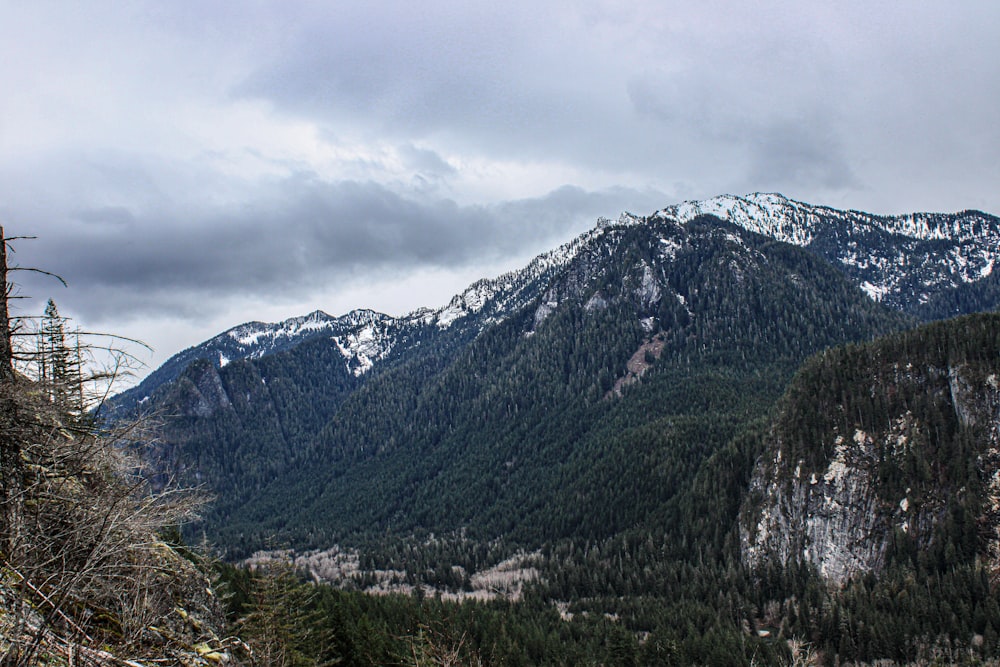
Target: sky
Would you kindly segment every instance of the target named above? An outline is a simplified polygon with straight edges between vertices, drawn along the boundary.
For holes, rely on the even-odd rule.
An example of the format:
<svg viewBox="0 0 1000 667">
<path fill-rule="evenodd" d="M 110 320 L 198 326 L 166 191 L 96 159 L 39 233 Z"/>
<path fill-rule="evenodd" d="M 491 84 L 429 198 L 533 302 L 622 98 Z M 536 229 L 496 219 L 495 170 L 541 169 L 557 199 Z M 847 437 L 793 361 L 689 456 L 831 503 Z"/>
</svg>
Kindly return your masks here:
<svg viewBox="0 0 1000 667">
<path fill-rule="evenodd" d="M 333 2 L 274 1 L 68 2 L 0 0 L 0 221 L 9 235 L 38 237 L 14 242 L 12 264 L 58 273 L 69 287 L 40 274 L 20 271 L 18 313 L 41 312 L 50 297 L 77 327 L 142 339 L 155 351 L 136 351 L 151 368 L 177 352 L 247 320 L 275 321 L 321 309 L 336 316 L 363 306 L 398 316 L 422 306 L 439 307 L 476 279 L 500 274 L 624 211 L 645 215 L 670 204 L 728 193 L 778 192 L 800 201 L 885 214 L 970 209 L 1000 214 L 1000 2 L 683 1 Z"/>
</svg>

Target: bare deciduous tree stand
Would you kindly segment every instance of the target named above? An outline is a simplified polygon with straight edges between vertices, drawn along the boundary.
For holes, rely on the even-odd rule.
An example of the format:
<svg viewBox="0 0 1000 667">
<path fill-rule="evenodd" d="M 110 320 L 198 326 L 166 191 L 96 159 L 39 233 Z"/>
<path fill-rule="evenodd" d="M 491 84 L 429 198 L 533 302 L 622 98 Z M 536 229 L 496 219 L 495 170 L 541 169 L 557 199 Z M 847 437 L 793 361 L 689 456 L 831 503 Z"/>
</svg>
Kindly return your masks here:
<svg viewBox="0 0 1000 667">
<path fill-rule="evenodd" d="M 152 494 L 141 474 L 141 463 L 134 453 L 134 444 L 148 437 L 143 424 L 101 426 L 86 412 L 79 386 L 56 386 L 51 383 L 83 381 L 81 373 L 51 374 L 44 383 L 19 373 L 15 363 L 20 352 L 12 342 L 14 328 L 8 307 L 11 290 L 7 261 L 8 240 L 0 227 L 0 667 L 33 665 L 58 655 L 66 663 L 81 665 L 135 665 L 139 658 L 208 664 L 228 654 L 212 628 L 221 627 L 221 615 L 204 572 L 157 537 L 163 529 L 189 519 L 199 504 L 192 494 L 176 490 Z M 38 351 L 61 364 L 81 364 L 77 350 L 58 346 L 61 336 L 51 335 L 58 349 Z"/>
</svg>

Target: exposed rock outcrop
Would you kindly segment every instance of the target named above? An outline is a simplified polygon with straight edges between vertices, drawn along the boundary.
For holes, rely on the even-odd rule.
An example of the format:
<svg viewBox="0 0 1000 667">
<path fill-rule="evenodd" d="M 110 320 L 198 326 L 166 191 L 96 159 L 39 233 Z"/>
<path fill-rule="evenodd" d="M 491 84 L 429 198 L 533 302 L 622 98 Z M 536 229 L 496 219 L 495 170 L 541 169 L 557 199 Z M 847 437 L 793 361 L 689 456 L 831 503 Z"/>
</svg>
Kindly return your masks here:
<svg viewBox="0 0 1000 667">
<path fill-rule="evenodd" d="M 958 528 L 949 524 L 967 508 L 975 508 L 976 555 L 990 559 L 995 570 L 1000 571 L 1000 364 L 1000 316 L 966 318 L 921 329 L 883 342 L 825 354 L 812 360 L 797 377 L 770 432 L 764 456 L 759 461 L 741 512 L 740 533 L 743 560 L 754 567 L 774 559 L 785 566 L 794 561 L 813 565 L 829 581 L 840 585 L 856 574 L 880 571 L 891 557 L 893 545 L 907 540 L 918 550 L 927 549 L 935 540 L 956 539 Z"/>
</svg>

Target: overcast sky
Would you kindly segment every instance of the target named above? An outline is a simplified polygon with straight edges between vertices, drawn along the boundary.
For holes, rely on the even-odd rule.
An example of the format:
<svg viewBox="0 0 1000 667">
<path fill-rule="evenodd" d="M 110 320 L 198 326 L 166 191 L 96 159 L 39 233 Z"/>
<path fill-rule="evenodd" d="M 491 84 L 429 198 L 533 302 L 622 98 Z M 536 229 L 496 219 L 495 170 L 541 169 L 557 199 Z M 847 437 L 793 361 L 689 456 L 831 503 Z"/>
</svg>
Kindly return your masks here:
<svg viewBox="0 0 1000 667">
<path fill-rule="evenodd" d="M 70 288 L 20 273 L 22 292 L 36 298 L 18 306 L 40 312 L 49 296 L 81 325 L 141 338 L 156 347 L 151 364 L 245 320 L 273 321 L 319 309 L 338 315 L 361 306 L 399 315 L 419 306 L 439 306 L 478 277 L 498 274 L 620 212 L 648 213 L 669 204 L 727 193 L 777 191 L 800 201 L 884 213 L 978 209 L 1000 214 L 1000 2 L 801 2 L 631 2 L 574 0 L 565 2 L 320 2 L 278 1 L 62 2 L 0 0 L 0 222 L 10 234 L 38 236 L 17 244 L 14 262 L 59 273 Z"/>
</svg>

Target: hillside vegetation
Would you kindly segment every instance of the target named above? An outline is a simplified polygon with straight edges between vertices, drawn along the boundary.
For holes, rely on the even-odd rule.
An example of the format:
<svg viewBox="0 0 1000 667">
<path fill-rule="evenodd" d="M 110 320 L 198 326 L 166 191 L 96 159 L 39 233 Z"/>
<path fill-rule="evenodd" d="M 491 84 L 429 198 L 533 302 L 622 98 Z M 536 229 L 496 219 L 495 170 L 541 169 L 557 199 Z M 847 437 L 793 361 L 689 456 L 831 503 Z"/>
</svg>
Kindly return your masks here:
<svg viewBox="0 0 1000 667">
<path fill-rule="evenodd" d="M 702 463 L 752 421 L 763 416 L 799 363 L 810 353 L 838 342 L 863 339 L 907 326 L 907 317 L 874 303 L 833 268 L 803 250 L 743 231 L 711 217 L 680 225 L 671 222 L 610 228 L 590 242 L 533 303 L 461 344 L 428 343 L 360 381 L 336 361 L 336 348 L 327 340 L 310 341 L 290 351 L 256 360 L 233 361 L 220 370 L 205 362 L 190 366 L 160 404 L 177 417 L 167 421 L 164 441 L 174 448 L 173 458 L 198 471 L 221 498 L 207 513 L 205 529 L 237 557 L 269 544 L 313 548 L 423 530 L 447 534 L 461 532 L 474 541 L 502 539 L 530 550 L 556 537 L 603 538 L 634 526 L 661 524 Z M 641 379 L 627 364 L 636 354 L 643 367 Z"/>
<path fill-rule="evenodd" d="M 347 664 L 621 665 L 878 664 L 993 664 L 1000 651 L 1000 607 L 996 593 L 996 442 L 1000 427 L 995 379 L 1000 358 L 1000 314 L 956 319 L 817 354 L 804 363 L 770 416 L 749 423 L 708 457 L 655 523 L 638 524 L 605 538 L 560 538 L 528 558 L 540 576 L 525 587 L 518 603 L 505 600 L 449 602 L 439 596 L 452 584 L 437 571 L 435 585 L 415 586 L 408 595 L 371 595 L 302 583 L 287 571 L 276 590 L 297 611 L 285 639 L 305 656 L 335 656 Z M 857 570 L 834 586 L 816 562 L 799 558 L 781 559 L 779 550 L 748 558 L 746 530 L 759 522 L 768 482 L 784 493 L 799 478 L 808 486 L 813 470 L 822 479 L 837 455 L 833 432 L 895 433 L 896 415 L 910 415 L 912 444 L 899 458 L 871 459 L 872 485 L 885 507 L 900 509 L 898 492 L 909 490 L 912 530 L 902 530 L 890 511 L 889 545 L 877 569 Z M 424 572 L 456 554 L 438 541 L 415 545 L 397 541 L 396 552 L 378 567 Z M 276 583 L 234 570 L 227 572 L 235 617 L 256 608 L 264 591 L 273 596 Z M 814 515 L 801 512 L 787 516 L 787 537 L 802 540 Z M 953 394 L 943 368 L 962 368 L 960 389 Z M 869 519 L 846 508 L 848 517 L 859 524 Z M 935 510 L 924 519 L 916 518 L 922 504 Z M 779 450 L 786 465 L 772 466 Z M 361 577 L 341 585 L 365 585 Z"/>
<path fill-rule="evenodd" d="M 25 333 L 25 321 L 10 322 L 7 307 L 7 272 L 5 252 L 0 252 L 0 664 L 7 666 L 50 665 L 137 665 L 148 659 L 172 664 L 207 665 L 230 659 L 233 643 L 223 632 L 225 620 L 204 568 L 165 538 L 178 523 L 187 520 L 196 506 L 192 498 L 178 491 L 150 494 L 137 459 L 124 443 L 138 437 L 137 424 L 105 431 L 91 420 L 85 384 L 94 378 L 80 360 L 80 344 L 71 340 L 51 300 L 37 332 L 24 340 L 11 337 Z M 0 250 L 8 244 L 0 229 Z"/>
<path fill-rule="evenodd" d="M 998 434 L 996 315 L 981 315 L 914 329 L 918 319 L 996 307 L 993 268 L 1000 220 L 978 212 L 887 217 L 807 206 L 771 194 L 669 208 L 645 218 L 624 215 L 535 260 L 524 270 L 477 282 L 444 307 L 395 318 L 367 311 L 243 325 L 182 353 L 145 386 L 132 390 L 113 415 L 141 406 L 164 416 L 159 440 L 145 451 L 155 468 L 146 478 L 157 492 L 176 476 L 215 493 L 202 522 L 187 528 L 187 539 L 211 538 L 232 564 L 219 567 L 229 620 L 253 649 L 257 664 L 715 664 L 974 663 L 998 656 L 996 451 Z"/>
</svg>

